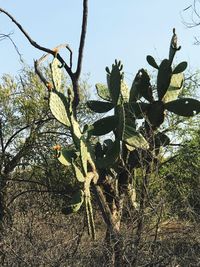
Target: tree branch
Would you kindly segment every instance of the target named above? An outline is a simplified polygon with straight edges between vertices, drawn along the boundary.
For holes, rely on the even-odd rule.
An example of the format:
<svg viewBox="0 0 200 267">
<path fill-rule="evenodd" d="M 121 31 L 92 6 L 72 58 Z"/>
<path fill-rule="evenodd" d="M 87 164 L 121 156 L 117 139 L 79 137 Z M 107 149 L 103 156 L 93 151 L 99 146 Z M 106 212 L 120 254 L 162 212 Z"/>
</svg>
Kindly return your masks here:
<svg viewBox="0 0 200 267">
<path fill-rule="evenodd" d="M 6 16 L 10 18 L 13 22 L 19 29 L 24 35 L 28 41 L 29 41 L 31 45 L 39 50 L 40 50 L 52 55 L 53 56 L 57 56 L 58 59 L 64 67 L 71 78 L 73 75 L 72 71 L 71 69 L 63 59 L 57 52 L 56 50 L 52 50 L 48 48 L 44 47 L 40 45 L 30 37 L 30 36 L 24 29 L 18 21 L 9 13 L 5 10 L 1 8 L 0 7 L 0 12 L 4 13 Z M 68 47 L 67 48 L 69 51 Z"/>
<path fill-rule="evenodd" d="M 77 80 L 79 77 L 81 72 L 83 57 L 83 53 L 85 42 L 86 33 L 87 27 L 88 9 L 88 0 L 84 0 L 83 3 L 83 10 L 82 27 L 80 41 L 79 47 L 78 60 L 76 74 Z"/>
</svg>

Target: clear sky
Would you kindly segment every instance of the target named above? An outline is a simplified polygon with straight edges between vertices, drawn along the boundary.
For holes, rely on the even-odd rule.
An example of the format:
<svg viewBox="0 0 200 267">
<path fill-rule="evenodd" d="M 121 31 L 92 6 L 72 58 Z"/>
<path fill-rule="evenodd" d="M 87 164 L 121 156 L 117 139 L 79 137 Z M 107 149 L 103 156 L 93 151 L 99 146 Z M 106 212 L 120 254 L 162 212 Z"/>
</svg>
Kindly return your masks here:
<svg viewBox="0 0 200 267">
<path fill-rule="evenodd" d="M 151 71 L 151 67 L 146 63 L 146 55 L 150 54 L 155 57 L 158 61 L 168 56 L 169 43 L 172 35 L 172 28 L 175 27 L 182 47 L 176 58 L 177 63 L 184 60 L 188 61 L 190 68 L 195 69 L 200 67 L 199 55 L 200 53 L 200 46 L 194 46 L 194 36 L 200 36 L 200 27 L 189 29 L 183 24 L 181 14 L 186 21 L 190 19 L 190 10 L 183 12 L 183 10 L 192 4 L 193 0 L 142 0 L 138 1 L 130 0 L 89 0 L 89 12 L 88 29 L 84 56 L 83 73 L 90 73 L 90 82 L 93 86 L 96 82 L 105 82 L 105 66 L 110 66 L 113 62 L 115 58 L 122 60 L 127 81 L 133 78 L 138 69 L 142 67 L 147 68 Z M 34 40 L 47 47 L 52 48 L 61 43 L 68 43 L 74 51 L 74 58 L 76 58 L 80 32 L 82 13 L 82 0 L 59 0 L 55 1 L 45 0 L 0 0 L 0 7 L 5 9 L 11 13 L 24 27 Z M 0 13 L 0 33 L 4 33 L 15 32 L 12 36 L 24 59 L 29 64 L 33 65 L 33 59 L 39 58 L 43 53 L 31 47 L 25 38 L 9 19 Z M 21 68 L 18 55 L 12 45 L 8 40 L 0 41 L 0 76 L 4 73 L 17 74 Z"/>
</svg>

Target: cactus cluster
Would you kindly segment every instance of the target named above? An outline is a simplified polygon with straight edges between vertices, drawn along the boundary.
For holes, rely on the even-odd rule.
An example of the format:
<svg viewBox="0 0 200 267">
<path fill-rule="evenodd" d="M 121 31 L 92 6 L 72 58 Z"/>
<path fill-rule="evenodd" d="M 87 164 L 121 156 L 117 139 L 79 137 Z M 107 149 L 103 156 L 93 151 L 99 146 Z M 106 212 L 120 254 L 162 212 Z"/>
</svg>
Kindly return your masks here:
<svg viewBox="0 0 200 267">
<path fill-rule="evenodd" d="M 73 197 L 67 209 L 67 213 L 78 211 L 85 202 L 89 233 L 95 236 L 95 232 L 90 189 L 91 183 L 96 184 L 100 184 L 105 182 L 108 176 L 113 180 L 118 180 L 119 184 L 126 184 L 126 187 L 129 192 L 133 191 L 127 183 L 127 169 L 132 172 L 134 168 L 140 167 L 141 157 L 148 163 L 149 157 L 159 153 L 160 147 L 167 146 L 170 142 L 169 137 L 158 130 L 160 125 L 164 122 L 166 112 L 172 112 L 181 116 L 192 116 L 200 113 L 200 103 L 198 100 L 189 98 L 178 98 L 183 86 L 184 77 L 183 73 L 187 66 L 187 62 L 182 62 L 175 67 L 172 64 L 175 53 L 181 47 L 177 47 L 175 30 L 170 47 L 169 58 L 163 60 L 158 65 L 152 56 L 147 56 L 147 61 L 153 68 L 157 69 L 156 94 L 152 90 L 151 80 L 146 70 L 140 69 L 137 73 L 130 89 L 129 89 L 124 80 L 123 66 L 120 61 L 116 60 L 111 69 L 106 68 L 107 78 L 107 85 L 99 84 L 96 85 L 97 94 L 102 100 L 91 100 L 87 102 L 88 107 L 95 113 L 102 113 L 113 112 L 90 125 L 85 125 L 82 130 L 75 116 L 72 108 L 73 92 L 69 90 L 66 96 L 61 90 L 61 72 L 60 63 L 55 56 L 51 66 L 53 81 L 53 87 L 50 91 L 49 105 L 52 113 L 56 119 L 70 130 L 73 141 L 73 147 L 55 148 L 57 158 L 64 166 L 71 166 L 77 180 L 80 184 L 80 188 Z M 92 145 L 91 136 L 104 136 L 112 132 L 114 137 L 104 137 L 103 141 Z M 142 127 L 138 127 L 137 121 L 143 119 Z"/>
</svg>

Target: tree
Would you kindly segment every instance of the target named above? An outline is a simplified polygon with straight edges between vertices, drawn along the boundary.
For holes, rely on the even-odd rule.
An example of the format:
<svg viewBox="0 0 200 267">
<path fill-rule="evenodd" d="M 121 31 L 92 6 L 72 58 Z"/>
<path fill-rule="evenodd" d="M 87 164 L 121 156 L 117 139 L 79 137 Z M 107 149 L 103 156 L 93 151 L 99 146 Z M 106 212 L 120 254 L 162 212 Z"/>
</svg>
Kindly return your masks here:
<svg viewBox="0 0 200 267">
<path fill-rule="evenodd" d="M 199 129 L 197 128 L 190 137 L 190 139 L 187 139 L 176 152 L 173 161 L 167 161 L 160 170 L 164 180 L 164 185 L 166 193 L 166 202 L 169 203 L 168 207 L 171 213 L 177 215 L 181 218 L 188 219 L 195 221 L 199 221 L 199 212 L 200 200 L 199 195 L 200 179 L 199 172 L 200 174 L 199 157 L 200 157 L 199 150 L 200 143 L 199 142 Z"/>
<path fill-rule="evenodd" d="M 88 0 L 83 0 L 83 18 L 77 68 L 73 73 L 71 61 L 68 65 L 59 54 L 60 46 L 53 50 L 42 47 L 32 40 L 17 21 L 8 13 L 0 8 L 2 12 L 12 19 L 33 46 L 54 56 L 51 66 L 53 82 L 40 71 L 40 64 L 48 57 L 45 56 L 35 62 L 35 69 L 41 80 L 48 89 L 50 110 L 55 118 L 69 130 L 73 142 L 64 146 L 59 144 L 54 147 L 55 155 L 63 165 L 72 167 L 74 175 L 81 186 L 75 193 L 70 204 L 66 209 L 66 214 L 78 211 L 83 204 L 85 205 L 89 233 L 95 239 L 95 227 L 92 208 L 92 193 L 93 193 L 101 210 L 103 219 L 107 226 L 106 241 L 112 255 L 111 260 L 113 266 L 124 266 L 126 262 L 123 256 L 123 246 L 120 229 L 125 199 L 129 195 L 135 207 L 133 180 L 137 178 L 136 170 L 140 168 L 141 178 L 139 196 L 139 205 L 137 213 L 137 228 L 134 243 L 134 255 L 132 261 L 132 266 L 137 266 L 138 254 L 143 228 L 145 211 L 148 206 L 148 188 L 149 182 L 159 163 L 159 154 L 162 147 L 170 145 L 170 138 L 158 130 L 164 121 L 167 112 L 172 112 L 180 116 L 190 117 L 200 113 L 200 103 L 197 99 L 185 98 L 177 99 L 183 82 L 183 72 L 187 66 L 187 62 L 182 62 L 173 68 L 172 64 L 175 54 L 180 48 L 177 44 L 177 37 L 174 28 L 168 58 L 157 64 L 153 57 L 147 56 L 148 63 L 158 71 L 155 94 L 153 93 L 149 75 L 144 69 L 140 69 L 136 75 L 130 91 L 124 83 L 123 76 L 123 66 L 117 59 L 110 69 L 106 67 L 107 77 L 107 87 L 98 83 L 97 88 L 98 95 L 105 101 L 89 101 L 88 105 L 91 110 L 97 113 L 105 113 L 113 109 L 113 114 L 96 121 L 92 124 L 85 124 L 82 128 L 82 124 L 77 115 L 77 107 L 79 103 L 79 83 L 87 21 Z M 61 92 L 60 68 L 65 69 L 71 79 L 72 88 L 68 88 L 67 92 Z M 112 139 L 106 135 L 112 132 Z M 142 125 L 137 123 L 142 118 Z M 71 50 L 67 47 L 72 56 Z"/>
</svg>

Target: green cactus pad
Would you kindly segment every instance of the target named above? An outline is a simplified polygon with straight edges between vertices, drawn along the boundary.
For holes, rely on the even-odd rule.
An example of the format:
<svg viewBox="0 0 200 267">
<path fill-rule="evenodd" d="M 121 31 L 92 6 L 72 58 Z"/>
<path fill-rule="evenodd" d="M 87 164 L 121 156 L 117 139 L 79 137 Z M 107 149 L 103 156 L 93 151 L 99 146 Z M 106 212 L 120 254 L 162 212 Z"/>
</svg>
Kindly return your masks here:
<svg viewBox="0 0 200 267">
<path fill-rule="evenodd" d="M 157 85 L 158 99 L 161 101 L 166 92 L 169 87 L 171 79 L 172 73 L 172 71 L 170 63 L 168 59 L 164 59 L 161 63 L 159 67 L 157 78 Z"/>
<path fill-rule="evenodd" d="M 66 166 L 70 166 L 72 162 L 72 158 L 73 160 L 76 156 L 75 151 L 73 150 L 65 149 L 65 148 L 61 150 L 59 155 L 58 159 L 62 164 Z"/>
<path fill-rule="evenodd" d="M 117 105 L 120 93 L 121 87 L 121 82 L 122 78 L 120 70 L 120 66 L 119 68 L 118 64 L 113 64 L 112 69 L 110 75 L 108 75 L 109 77 L 108 87 L 110 92 L 111 100 L 112 98 L 112 103 L 115 105 Z"/>
<path fill-rule="evenodd" d="M 107 86 L 103 84 L 99 83 L 98 82 L 95 86 L 97 91 L 98 96 L 104 100 L 109 101 L 111 101 L 111 98 L 109 90 Z"/>
<path fill-rule="evenodd" d="M 60 91 L 62 82 L 62 68 L 60 67 L 61 65 L 60 61 L 55 57 L 50 65 L 52 74 L 53 82 L 54 86 L 57 91 Z"/>
<path fill-rule="evenodd" d="M 163 123 L 164 119 L 164 105 L 162 101 L 154 101 L 149 107 L 147 112 L 147 116 L 149 123 L 150 121 L 151 126 L 156 127 L 158 127 Z"/>
<path fill-rule="evenodd" d="M 150 65 L 155 68 L 158 69 L 159 69 L 159 68 L 155 60 L 152 56 L 148 55 L 146 58 L 146 59 L 149 64 Z"/>
<path fill-rule="evenodd" d="M 118 105 L 115 109 L 115 114 L 118 119 L 118 123 L 116 131 L 117 135 L 117 139 L 118 137 L 121 141 L 124 133 L 125 123 L 125 113 L 124 106 L 122 105 Z"/>
<path fill-rule="evenodd" d="M 128 102 L 129 100 L 129 96 L 130 94 L 128 85 L 122 80 L 121 83 L 121 95 L 124 103 Z"/>
<path fill-rule="evenodd" d="M 125 103 L 125 109 L 126 113 L 130 113 L 132 116 L 133 117 L 137 119 L 141 119 L 144 118 L 145 115 L 150 105 L 151 104 L 140 102 L 133 102 L 129 103 Z"/>
<path fill-rule="evenodd" d="M 183 99 L 179 99 L 169 102 L 164 105 L 167 110 L 172 112 L 178 115 L 188 117 L 193 116 L 199 113 L 200 111 L 200 101 L 199 101 L 195 99 L 189 98 L 185 98 Z"/>
<path fill-rule="evenodd" d="M 167 91 L 162 100 L 165 103 L 172 101 L 177 99 L 178 96 L 181 92 L 183 87 L 183 83 L 184 77 L 183 73 L 179 73 L 177 74 L 173 74 L 171 80 L 170 85 Z"/>
<path fill-rule="evenodd" d="M 175 68 L 173 71 L 173 74 L 177 74 L 182 72 L 185 71 L 186 67 L 187 69 L 187 62 L 184 61 L 184 62 L 179 63 Z"/>
<path fill-rule="evenodd" d="M 84 182 L 85 181 L 85 177 L 84 176 L 80 170 L 73 161 L 72 163 L 72 167 L 77 180 L 80 182 Z"/>
<path fill-rule="evenodd" d="M 109 116 L 101 119 L 95 122 L 93 125 L 89 126 L 88 132 L 90 135 L 99 136 L 104 135 L 110 132 L 115 129 L 116 129 L 117 125 L 117 118 L 113 115 L 114 116 Z"/>
<path fill-rule="evenodd" d="M 101 169 L 101 168 L 106 169 L 104 168 L 108 168 L 114 165 L 118 159 L 120 155 L 120 142 L 119 140 L 115 140 L 117 141 L 113 142 L 112 146 L 109 146 L 109 148 L 106 153 L 104 157 L 103 158 L 99 158 L 96 163 L 97 167 Z"/>
<path fill-rule="evenodd" d="M 107 102 L 97 101 L 92 100 L 87 102 L 87 106 L 93 111 L 97 113 L 104 113 L 110 111 L 114 106 L 111 102 Z"/>
<path fill-rule="evenodd" d="M 49 102 L 50 109 L 53 115 L 58 121 L 67 126 L 70 126 L 70 123 L 67 114 L 68 105 L 66 97 L 61 93 L 59 92 L 53 91 L 49 93 L 51 94 L 50 95 Z"/>
<path fill-rule="evenodd" d="M 150 82 L 150 78 L 147 72 L 143 69 L 142 69 L 140 70 L 139 70 L 134 80 L 130 91 L 130 95 L 129 102 L 135 102 L 142 97 L 143 97 L 150 102 L 152 102 L 153 101 L 152 90 Z"/>
<path fill-rule="evenodd" d="M 147 149 L 149 148 L 149 145 L 145 138 L 139 133 L 136 131 L 135 127 L 133 127 L 130 125 L 125 125 L 125 129 L 123 138 L 124 142 L 130 146 L 132 146 L 136 148 Z"/>
<path fill-rule="evenodd" d="M 63 213 L 67 215 L 78 211 L 81 207 L 84 201 L 84 192 L 81 190 L 80 190 L 74 194 L 71 201 L 70 200 L 70 205 L 65 209 L 63 209 Z"/>
<path fill-rule="evenodd" d="M 87 157 L 88 151 L 87 146 L 84 140 L 81 140 L 80 143 L 80 150 L 81 162 L 83 170 L 85 177 L 87 174 L 87 161 L 88 155 Z"/>
</svg>

